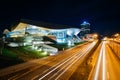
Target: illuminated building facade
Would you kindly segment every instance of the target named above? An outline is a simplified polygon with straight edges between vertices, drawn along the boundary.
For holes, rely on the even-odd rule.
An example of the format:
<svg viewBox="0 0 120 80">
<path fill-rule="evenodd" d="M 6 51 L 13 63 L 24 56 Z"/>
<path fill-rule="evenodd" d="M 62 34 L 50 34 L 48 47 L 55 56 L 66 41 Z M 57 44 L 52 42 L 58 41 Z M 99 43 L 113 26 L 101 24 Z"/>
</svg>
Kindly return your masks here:
<svg viewBox="0 0 120 80">
<path fill-rule="evenodd" d="M 33 21 L 25 21 L 27 22 L 23 21 L 25 22 L 20 22 L 17 26 L 16 25 L 14 29 L 12 29 L 12 31 L 7 33 L 6 36 L 9 37 L 23 37 L 27 35 L 31 35 L 35 37 L 36 36 L 53 36 L 57 37 L 55 38 L 58 44 L 59 43 L 67 43 L 69 39 L 71 42 L 73 38 L 73 36 L 75 36 L 79 38 L 75 38 L 78 39 L 80 38 L 78 36 L 77 36 L 80 31 L 80 29 L 76 28 L 71 28 L 67 26 L 67 27 L 63 25 L 62 28 L 58 29 L 56 29 L 54 28 L 53 30 L 51 26 L 55 26 L 54 25 L 50 25 L 43 23 L 45 24 L 41 23 L 37 23 L 36 25 Z M 58 26 L 55 25 L 56 28 L 60 27 L 62 26 L 56 25 Z M 61 29 L 64 27 L 66 27 L 66 29 Z"/>
<path fill-rule="evenodd" d="M 81 37 L 85 36 L 85 35 L 90 33 L 90 23 L 89 23 L 85 21 L 81 24 L 81 31 L 80 35 Z"/>
</svg>

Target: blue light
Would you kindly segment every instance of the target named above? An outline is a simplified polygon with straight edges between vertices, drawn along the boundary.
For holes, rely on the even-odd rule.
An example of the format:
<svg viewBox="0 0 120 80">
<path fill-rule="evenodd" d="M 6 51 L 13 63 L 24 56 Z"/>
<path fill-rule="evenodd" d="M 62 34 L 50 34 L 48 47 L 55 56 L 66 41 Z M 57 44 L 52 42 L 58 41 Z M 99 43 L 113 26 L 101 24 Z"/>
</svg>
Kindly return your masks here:
<svg viewBox="0 0 120 80">
<path fill-rule="evenodd" d="M 57 38 L 57 42 L 60 43 L 66 43 L 66 38 Z"/>
<path fill-rule="evenodd" d="M 83 24 L 86 24 L 88 22 L 84 21 Z"/>
<path fill-rule="evenodd" d="M 87 22 L 89 21 L 82 21 L 84 22 L 80 25 L 89 25 L 91 24 Z"/>
</svg>

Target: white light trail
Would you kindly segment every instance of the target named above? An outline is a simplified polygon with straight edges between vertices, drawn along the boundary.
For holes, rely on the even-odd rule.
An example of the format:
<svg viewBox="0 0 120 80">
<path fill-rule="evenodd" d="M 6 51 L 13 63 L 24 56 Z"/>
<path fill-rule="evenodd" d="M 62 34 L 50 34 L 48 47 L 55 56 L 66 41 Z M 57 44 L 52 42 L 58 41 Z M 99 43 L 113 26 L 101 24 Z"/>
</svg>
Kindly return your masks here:
<svg viewBox="0 0 120 80">
<path fill-rule="evenodd" d="M 57 64 L 56 67 L 43 76 L 40 78 L 38 79 L 41 80 L 54 71 L 60 67 L 65 64 L 68 64 L 68 61 L 69 63 L 72 58 L 74 59 L 76 55 L 77 57 L 78 55 L 79 54 L 75 55 L 71 57 L 64 61 L 62 61 L 61 65 L 60 62 L 58 66 Z M 84 55 L 87 51 L 88 49 L 93 48 L 93 46 L 96 44 L 94 43 L 93 43 L 90 45 L 89 46 L 87 49 L 86 48 L 84 52 L 82 52 L 82 56 L 80 53 L 79 55 L 80 57 L 79 58 Z M 79 59 L 77 59 L 70 65 L 68 66 L 72 67 L 70 66 L 78 60 Z M 60 74 L 59 78 L 61 76 Z M 69 69 L 68 67 L 67 69 Z M 49 68 L 49 70 L 50 70 L 50 69 Z M 47 69 L 47 71 L 48 71 L 48 70 Z M 65 71 L 66 71 L 66 70 L 65 69 Z M 63 73 L 62 72 L 62 74 L 63 74 Z M 35 78 L 34 77 L 34 79 L 35 79 Z"/>
<path fill-rule="evenodd" d="M 82 57 L 85 56 L 85 53 L 90 50 L 91 50 L 92 47 L 93 49 L 94 44 L 94 43 L 88 48 L 87 49 L 84 53 L 84 55 L 82 55 L 77 59 L 68 66 L 60 75 L 59 74 L 55 80 L 58 80 L 60 76 L 64 74 L 72 65 Z"/>
<path fill-rule="evenodd" d="M 41 80 L 48 75 L 57 69 L 70 60 L 74 57 L 77 55 L 75 55 L 71 57 L 62 63 L 60 64 L 56 67 L 43 76 L 40 78 L 38 79 Z"/>
<path fill-rule="evenodd" d="M 98 80 L 98 75 L 100 66 L 101 56 L 102 58 L 102 54 L 103 42 L 102 45 L 98 59 L 96 70 L 94 78 L 94 80 Z"/>
<path fill-rule="evenodd" d="M 73 54 L 69 57 L 64 59 L 60 62 L 57 63 L 57 64 L 46 70 L 41 74 L 42 75 L 55 67 L 61 64 L 65 61 L 66 62 L 74 56 L 76 55 L 74 54 Z M 33 80 L 38 77 L 41 75 L 36 75 L 38 76 L 36 76 L 33 78 L 31 79 Z"/>
<path fill-rule="evenodd" d="M 69 60 L 71 60 L 73 57 L 75 57 L 77 54 L 73 54 L 73 55 L 65 59 L 55 65 L 52 67 L 50 68 L 49 69 L 43 72 L 43 75 L 45 72 L 49 71 L 48 73 L 41 77 L 41 78 L 39 78 L 39 80 L 42 80 L 42 79 L 64 64 L 67 63 Z M 39 75 L 34 78 L 33 79 L 37 78 Z M 51 70 L 50 72 L 49 70 Z M 54 68 L 55 67 L 55 68 Z M 53 68 L 53 69 L 52 68 Z M 52 70 L 51 69 L 52 69 Z"/>
<path fill-rule="evenodd" d="M 105 67 L 106 63 L 105 56 L 105 42 L 103 42 L 103 52 L 102 65 L 103 68 L 102 73 L 102 80 L 105 80 L 105 75 L 106 77 L 105 72 L 106 72 Z"/>
<path fill-rule="evenodd" d="M 102 46 L 100 51 L 97 63 L 97 66 L 95 71 L 97 71 L 95 73 L 94 80 L 98 80 L 98 75 L 100 75 L 99 72 L 100 68 L 100 64 L 102 60 L 102 80 L 105 80 L 105 64 L 106 66 L 105 59 L 105 42 L 102 42 Z"/>
</svg>

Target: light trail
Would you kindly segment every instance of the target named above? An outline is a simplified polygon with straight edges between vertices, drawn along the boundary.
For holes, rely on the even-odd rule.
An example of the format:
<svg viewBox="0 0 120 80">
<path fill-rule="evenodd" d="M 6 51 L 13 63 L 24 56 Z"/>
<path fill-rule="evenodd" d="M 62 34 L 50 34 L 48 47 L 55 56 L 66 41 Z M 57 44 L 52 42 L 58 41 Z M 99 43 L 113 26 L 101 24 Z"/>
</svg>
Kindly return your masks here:
<svg viewBox="0 0 120 80">
<path fill-rule="evenodd" d="M 103 52 L 102 65 L 103 68 L 102 73 L 102 80 L 106 80 L 105 79 L 106 74 L 105 76 L 106 68 L 105 70 L 106 65 L 105 54 L 106 50 L 105 52 L 106 48 L 105 50 L 105 43 L 107 42 L 103 42 Z"/>
<path fill-rule="evenodd" d="M 40 69 L 38 68 L 42 66 L 43 65 L 38 66 L 40 65 L 36 66 L 37 67 L 33 68 L 30 70 L 24 73 L 13 76 L 8 79 L 19 79 L 33 71 L 37 70 L 35 69 Z M 87 46 L 85 47 L 89 46 L 84 44 L 88 44 L 86 43 L 79 45 L 79 47 L 84 45 Z M 60 62 L 66 61 L 68 57 L 66 58 L 62 60 L 64 61 L 60 60 L 62 61 Z M 46 62 L 46 63 L 43 64 L 45 65 L 49 63 L 50 62 Z M 71 49 L 65 50 L 68 51 L 72 49 L 73 48 L 69 48 Z M 70 56 L 69 57 L 70 57 L 75 54 L 77 53 L 75 53 Z M 35 76 L 38 77 L 40 76 Z M 79 51 L 81 51 L 80 49 Z M 82 48 L 83 47 L 81 47 L 81 48 Z M 58 64 L 59 66 L 59 63 Z M 57 64 L 56 63 L 56 65 L 57 65 Z M 53 67 L 54 67 L 54 66 L 53 65 Z M 47 72 L 47 71 L 46 70 L 46 72 Z M 44 73 L 45 73 L 45 72 L 44 71 Z M 64 52 L 65 52 L 65 51 L 64 51 Z"/>
<path fill-rule="evenodd" d="M 10 79 L 16 79 L 21 78 L 21 77 L 26 75 L 31 72 L 39 68 L 40 66 L 41 68 L 41 65 L 36 67 L 35 68 L 30 70 L 31 71 L 28 71 L 25 73 L 17 75 L 14 76 L 9 78 Z M 84 44 L 79 45 L 79 47 L 84 45 L 88 43 L 84 43 Z M 69 51 L 74 48 L 71 48 L 65 51 Z M 50 62 L 46 62 L 45 64 L 46 64 Z M 63 61 L 65 61 L 64 59 Z M 74 54 L 73 53 L 73 55 L 74 55 Z M 71 56 L 70 55 L 70 57 L 71 57 Z M 67 58 L 66 57 L 66 59 L 67 59 Z M 62 62 L 62 61 L 61 60 L 61 62 Z M 58 64 L 59 66 L 59 63 Z M 56 63 L 56 65 L 57 65 L 57 64 Z M 36 77 L 37 77 L 37 76 L 36 75 Z"/>
<path fill-rule="evenodd" d="M 77 60 L 76 58 L 76 61 L 75 61 L 71 64 L 59 75 L 57 77 L 55 80 L 58 80 L 60 76 L 64 74 L 71 66 L 82 57 L 85 56 L 86 51 L 91 50 L 91 47 L 92 49 L 94 45 L 89 48 L 87 48 L 87 49 L 84 54 L 85 55 L 81 55 Z M 93 42 L 93 44 L 94 44 L 94 43 Z"/>
<path fill-rule="evenodd" d="M 61 74 L 65 72 L 65 71 L 69 69 L 70 66 L 71 68 L 71 64 L 72 65 L 80 58 L 76 58 L 80 55 L 77 56 L 76 55 L 74 59 L 69 61 L 69 63 L 68 63 L 63 67 L 56 73 L 51 77 L 49 78 L 51 79 L 57 75 L 59 75 L 57 74 L 63 70 L 61 69 L 66 69 L 57 77 L 61 76 Z M 80 59 L 82 56 L 81 54 Z M 84 53 L 83 55 L 85 55 Z M 55 78 L 55 80 L 56 80 L 56 79 Z"/>
<path fill-rule="evenodd" d="M 99 74 L 100 68 L 100 64 L 102 60 L 102 80 L 105 80 L 105 71 L 106 73 L 105 66 L 106 65 L 105 58 L 105 49 L 106 51 L 105 46 L 105 42 L 102 42 L 102 46 L 100 51 L 97 63 L 97 66 L 95 72 L 94 80 L 98 80 L 98 75 L 101 75 Z"/>
<path fill-rule="evenodd" d="M 93 45 L 89 46 L 89 48 L 85 49 L 85 51 L 81 53 L 84 53 L 81 55 L 75 56 L 75 59 L 71 61 L 69 61 L 68 65 L 66 65 L 63 67 L 56 73 L 51 77 L 48 79 L 51 79 L 55 76 L 59 74 L 59 76 L 56 76 L 58 77 L 54 80 L 56 80 L 65 72 L 78 60 L 82 57 L 86 55 L 86 51 L 91 50 L 90 49 L 92 46 Z M 62 73 L 60 74 L 58 73 L 60 72 L 62 71 Z M 64 71 L 61 70 L 64 69 Z"/>
<path fill-rule="evenodd" d="M 38 79 L 41 80 L 45 77 L 54 71 L 54 70 L 58 69 L 60 67 L 71 60 L 73 58 L 78 55 L 77 54 L 67 59 L 67 60 L 62 61 L 62 63 L 58 65 L 58 66 L 56 65 L 54 66 L 54 67 L 51 67 L 55 69 L 53 69 L 50 71 L 48 73 L 41 77 L 41 78 Z M 57 66 L 56 68 L 55 66 Z M 54 68 L 55 67 L 55 68 Z M 50 69 L 49 70 L 50 70 Z M 47 71 L 48 71 L 48 70 Z"/>
<path fill-rule="evenodd" d="M 33 80 L 41 75 L 44 75 L 43 78 L 51 73 L 52 72 L 57 69 L 58 67 L 64 64 L 64 63 L 66 63 L 68 60 L 72 59 L 72 57 L 74 57 L 75 56 L 75 54 L 72 55 L 72 57 L 70 56 L 69 58 L 63 59 L 61 62 L 58 63 L 50 68 L 44 71 L 42 74 L 38 75 L 31 79 Z M 48 72 L 47 74 L 44 73 Z M 50 72 L 49 70 L 51 70 Z M 63 62 L 63 61 L 65 61 Z M 48 71 L 49 71 L 49 72 Z M 44 74 L 45 74 L 45 75 Z"/>
<path fill-rule="evenodd" d="M 84 53 L 83 51 L 91 45 L 92 48 L 92 45 L 94 46 L 96 44 L 96 42 L 94 42 L 88 45 L 85 45 L 84 47 L 81 47 L 81 49 L 79 50 L 80 51 L 80 53 L 77 52 L 77 53 L 75 53 L 71 55 L 70 56 L 60 61 L 61 61 L 54 65 L 55 65 L 50 68 L 42 72 L 42 74 L 39 75 L 36 75 L 34 78 L 31 79 L 33 80 L 40 77 L 41 76 L 53 69 L 57 66 L 63 63 L 63 62 L 66 61 L 63 65 L 66 64 L 71 61 L 70 59 L 73 59 L 74 56 L 78 56 L 78 54 Z M 30 70 L 30 71 L 28 71 L 27 72 L 20 75 L 14 76 L 14 77 L 12 77 L 12 79 L 19 79 L 22 78 L 22 76 L 24 76 L 27 75 L 30 72 L 34 71 L 34 70 L 38 69 L 40 66 L 37 67 L 36 68 Z M 75 59 L 73 60 L 74 61 Z M 44 63 L 47 64 L 47 63 Z M 71 58 L 69 59 L 69 58 Z M 77 53 L 78 53 L 78 54 Z M 75 55 L 76 54 L 76 55 Z M 69 60 L 68 60 L 69 59 Z M 71 62 L 72 63 L 72 62 Z M 62 65 L 61 65 L 62 66 Z M 58 69 L 58 68 L 57 69 Z M 53 71 L 52 71 L 53 72 Z M 39 74 L 39 73 L 38 73 Z"/>
<path fill-rule="evenodd" d="M 100 63 L 102 56 L 102 54 L 103 42 L 102 45 L 98 59 L 96 70 L 94 78 L 94 80 L 98 80 L 99 69 L 100 67 Z"/>
<path fill-rule="evenodd" d="M 46 74 L 40 78 L 38 79 L 41 80 L 54 71 L 60 67 L 65 64 L 65 65 L 68 64 L 69 61 L 70 63 L 71 64 L 70 60 L 71 62 L 71 59 L 72 57 L 74 61 L 74 57 L 75 58 L 78 57 L 78 54 L 77 54 L 73 56 L 62 63 L 50 71 Z M 91 47 L 92 49 L 93 47 L 95 44 L 96 43 L 93 43 L 90 45 L 89 46 L 86 51 L 86 48 L 84 52 L 82 52 L 82 55 L 80 53 L 79 56 L 82 56 L 86 53 L 85 52 Z M 74 64 L 77 60 L 79 59 L 75 59 Z M 84 54 L 83 55 L 83 53 L 84 53 Z M 75 56 L 76 56 L 77 57 L 75 57 Z M 69 69 L 69 68 L 68 67 L 68 69 Z M 40 75 L 39 74 L 39 76 L 40 76 Z M 35 78 L 34 77 L 34 79 L 35 79 Z"/>
<path fill-rule="evenodd" d="M 47 72 L 52 69 L 52 71 L 55 67 L 57 70 L 57 67 L 61 66 L 65 63 L 72 59 L 73 57 L 77 55 L 77 53 L 76 53 L 72 55 L 71 56 L 64 59 L 56 64 L 50 68 L 46 70 L 41 74 L 42 75 L 46 73 Z M 41 75 L 39 75 L 35 76 L 32 80 L 33 80 L 38 77 Z M 48 72 L 45 76 L 46 76 L 51 73 L 51 70 L 49 74 Z"/>
</svg>

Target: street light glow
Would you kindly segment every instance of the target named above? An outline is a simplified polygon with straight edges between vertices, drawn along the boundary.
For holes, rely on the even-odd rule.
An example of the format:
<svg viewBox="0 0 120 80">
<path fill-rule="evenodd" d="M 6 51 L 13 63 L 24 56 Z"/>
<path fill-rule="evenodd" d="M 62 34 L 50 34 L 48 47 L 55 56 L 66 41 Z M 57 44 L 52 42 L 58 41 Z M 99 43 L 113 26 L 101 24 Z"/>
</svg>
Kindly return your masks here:
<svg viewBox="0 0 120 80">
<path fill-rule="evenodd" d="M 103 40 L 107 40 L 109 38 L 105 37 L 104 36 Z"/>
<path fill-rule="evenodd" d="M 98 37 L 98 34 L 94 34 L 93 37 L 96 38 Z"/>
<path fill-rule="evenodd" d="M 119 33 L 117 33 L 113 36 L 118 37 L 119 35 Z"/>
</svg>

